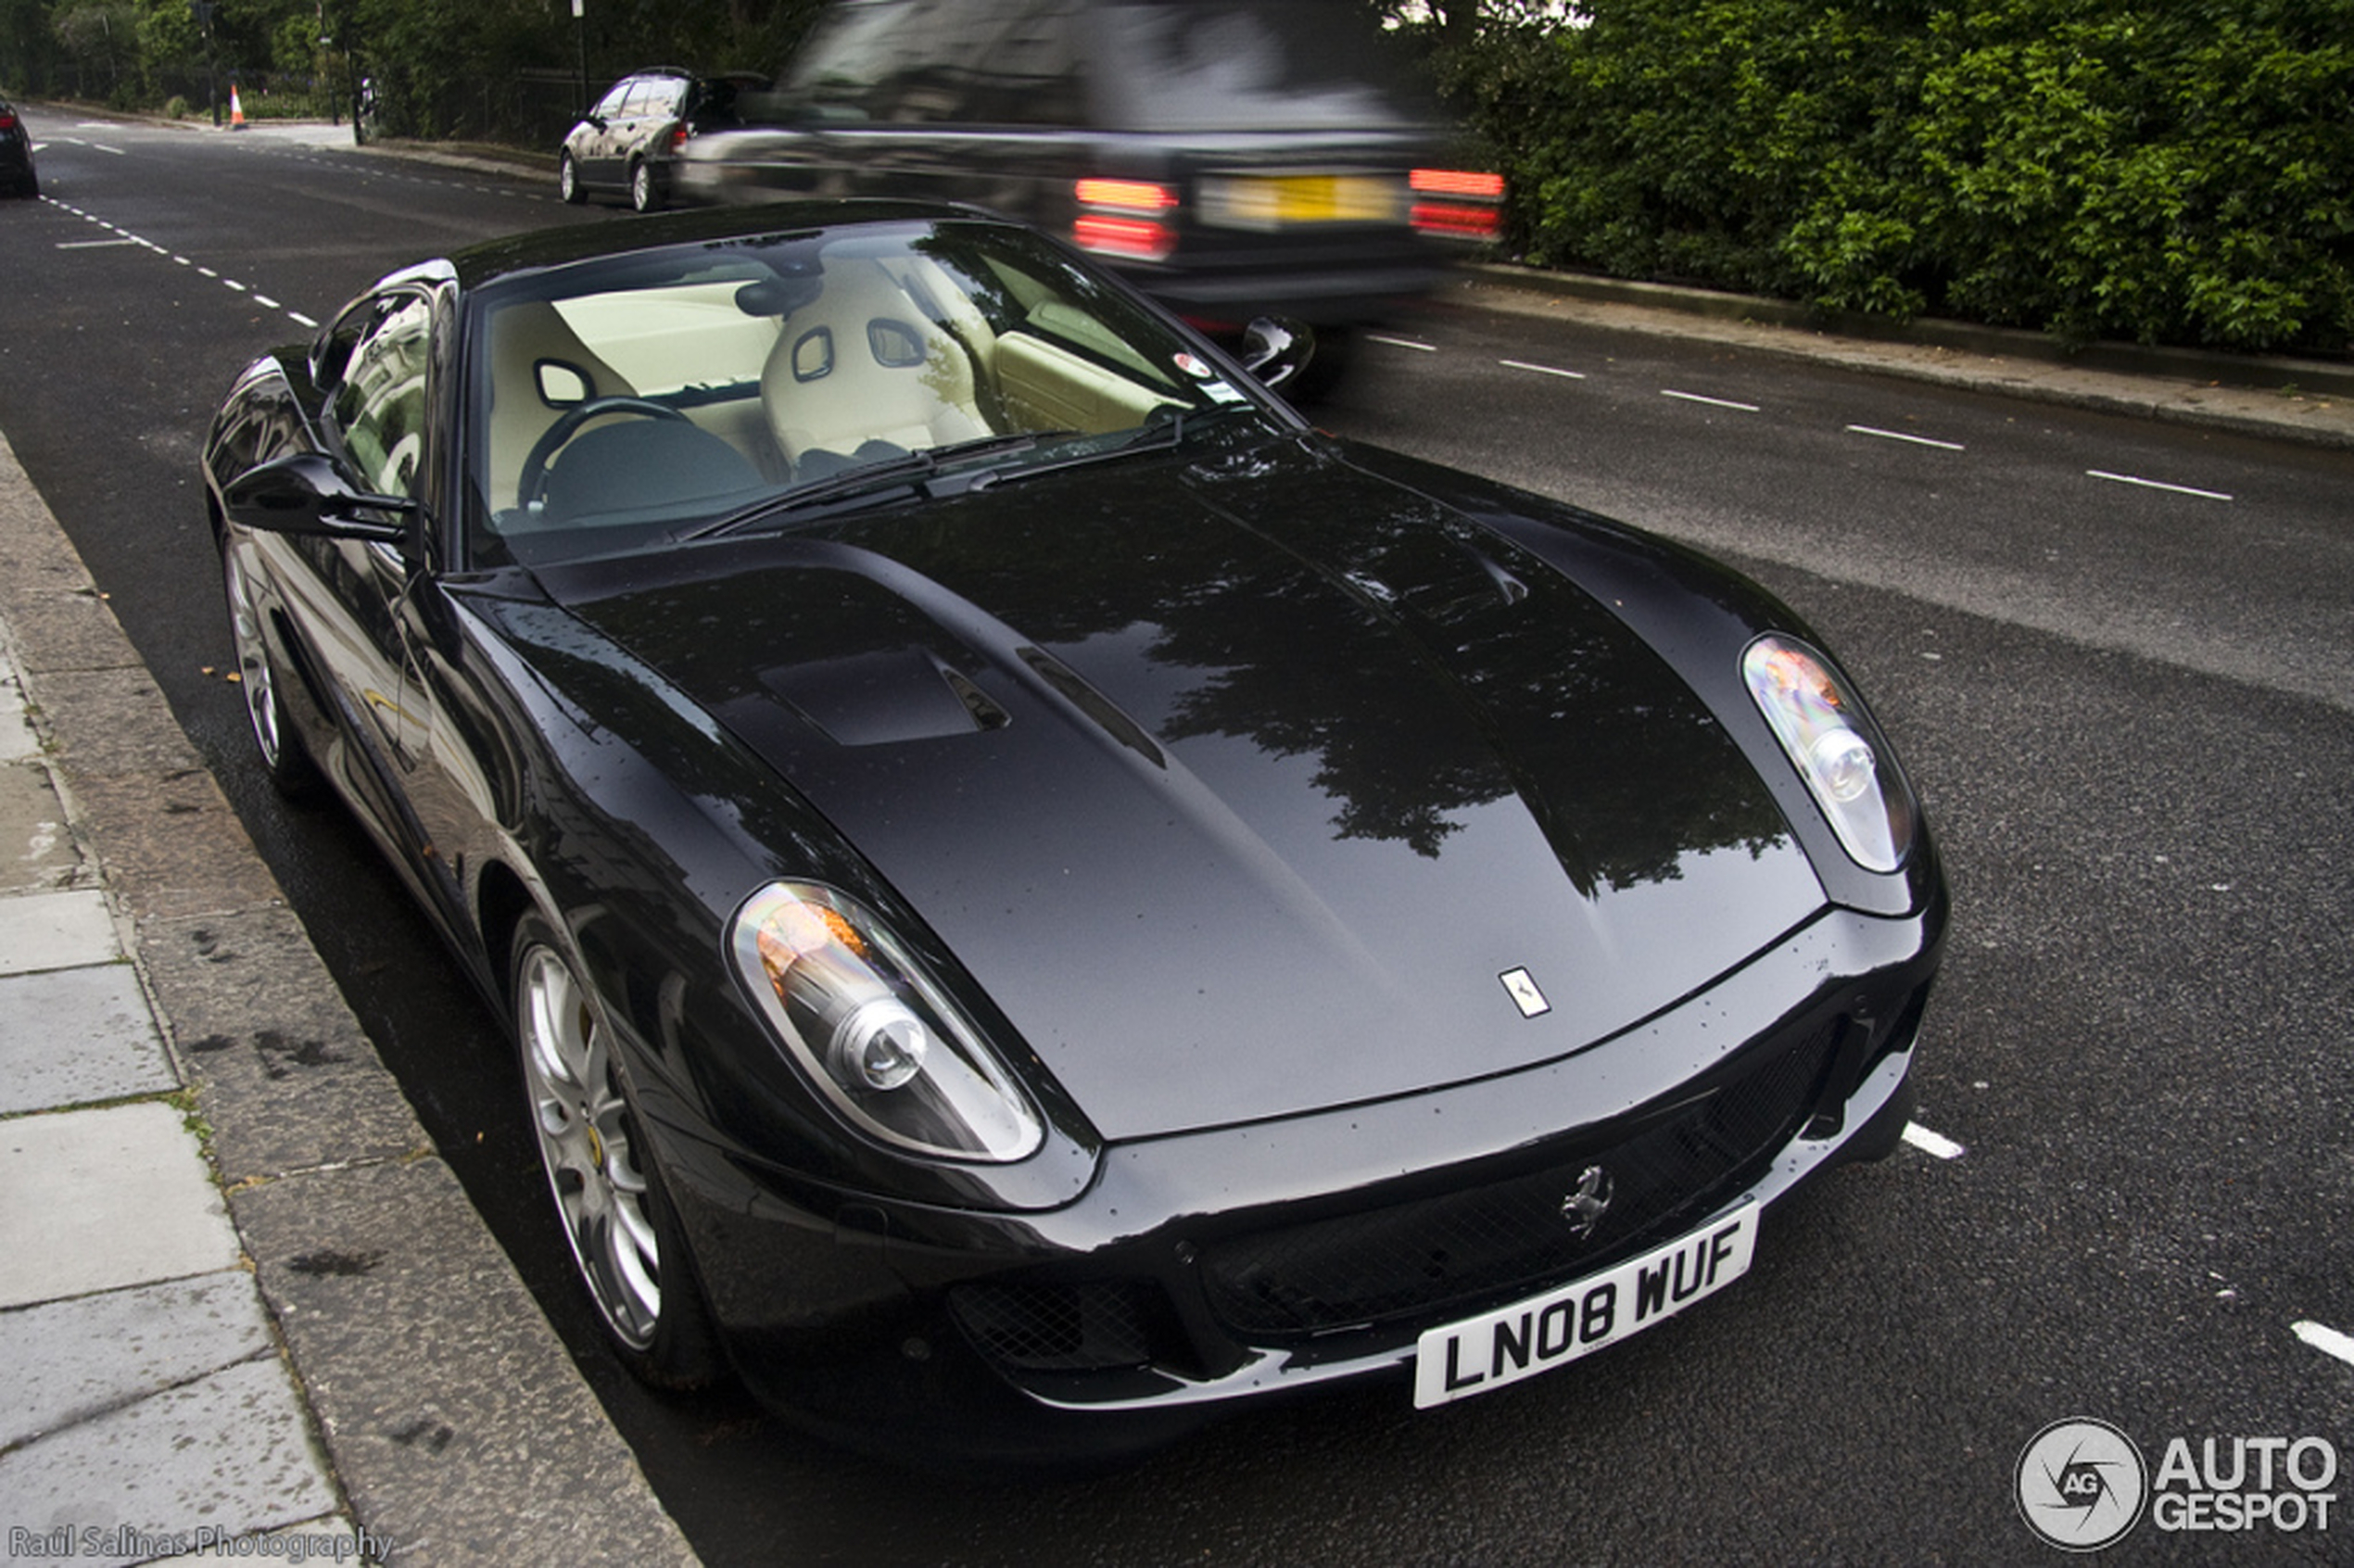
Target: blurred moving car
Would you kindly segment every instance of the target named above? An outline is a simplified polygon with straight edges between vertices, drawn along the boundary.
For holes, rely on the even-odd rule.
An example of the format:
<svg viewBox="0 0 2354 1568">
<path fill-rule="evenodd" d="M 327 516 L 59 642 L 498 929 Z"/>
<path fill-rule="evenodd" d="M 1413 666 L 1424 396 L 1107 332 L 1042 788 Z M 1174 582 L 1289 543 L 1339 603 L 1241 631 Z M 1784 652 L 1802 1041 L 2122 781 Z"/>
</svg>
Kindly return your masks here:
<svg viewBox="0 0 2354 1568">
<path fill-rule="evenodd" d="M 1341 352 L 1341 333 L 1430 289 L 1457 250 L 1436 239 L 1493 239 L 1503 190 L 1500 176 L 1447 166 L 1450 138 L 1398 55 L 1358 0 L 850 0 L 831 8 L 775 91 L 747 103 L 745 118 L 761 125 L 698 141 L 678 171 L 684 187 L 719 199 L 766 200 L 779 194 L 884 196 L 970 202 L 1031 222 L 1095 254 L 1196 325 L 1229 339 L 1255 316 L 1276 311 L 1317 328 L 1327 370 Z"/>
<path fill-rule="evenodd" d="M 671 198 L 676 160 L 693 137 L 737 123 L 736 106 L 740 93 L 766 86 L 767 78 L 748 72 L 702 76 L 676 67 L 641 70 L 617 82 L 565 138 L 560 151 L 558 175 L 561 194 L 567 203 L 581 204 L 592 191 L 626 192 L 632 207 L 640 213 L 659 209 Z"/>
<path fill-rule="evenodd" d="M 19 112 L 6 99 L 0 99 L 0 185 L 18 196 L 30 199 L 39 196 L 40 188 L 34 162 L 30 133 Z"/>
<path fill-rule="evenodd" d="M 693 1383 L 730 1363 L 769 1400 L 850 1441 L 911 1453 L 1109 1455 L 1244 1403 L 1348 1379 L 1388 1378 L 1427 1408 L 1570 1364 L 1731 1286 L 1774 1240 L 1778 1200 L 1832 1167 L 1894 1149 L 1948 911 L 1939 858 L 1903 773 L 1848 677 L 1791 611 L 1720 565 L 1569 505 L 1317 432 L 1218 348 L 1064 246 L 967 208 L 815 202 L 693 213 L 506 239 L 383 279 L 316 336 L 248 366 L 217 415 L 202 458 L 244 695 L 262 765 L 289 790 L 324 778 L 366 825 L 516 1036 L 516 1115 L 543 1154 L 551 1211 L 621 1359 L 657 1384 Z"/>
</svg>

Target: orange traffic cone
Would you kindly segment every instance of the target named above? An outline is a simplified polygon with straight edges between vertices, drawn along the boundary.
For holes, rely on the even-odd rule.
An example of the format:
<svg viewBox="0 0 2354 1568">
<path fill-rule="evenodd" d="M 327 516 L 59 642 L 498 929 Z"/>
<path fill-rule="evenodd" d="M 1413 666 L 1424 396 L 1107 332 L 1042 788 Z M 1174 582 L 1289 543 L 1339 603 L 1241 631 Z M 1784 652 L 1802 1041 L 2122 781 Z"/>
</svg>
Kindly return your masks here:
<svg viewBox="0 0 2354 1568">
<path fill-rule="evenodd" d="M 231 95 L 230 102 L 231 115 L 230 130 L 234 131 L 246 129 L 246 121 L 243 113 L 236 85 L 233 82 L 231 88 Z"/>
</svg>

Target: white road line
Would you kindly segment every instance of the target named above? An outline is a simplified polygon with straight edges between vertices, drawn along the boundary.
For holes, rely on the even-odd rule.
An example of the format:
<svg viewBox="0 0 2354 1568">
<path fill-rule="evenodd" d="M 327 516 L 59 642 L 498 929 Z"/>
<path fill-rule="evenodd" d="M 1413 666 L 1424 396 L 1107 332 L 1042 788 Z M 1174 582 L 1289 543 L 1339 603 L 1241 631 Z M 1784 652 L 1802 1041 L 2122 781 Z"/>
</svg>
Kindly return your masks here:
<svg viewBox="0 0 2354 1568">
<path fill-rule="evenodd" d="M 115 156 L 126 156 L 124 149 L 101 144 L 91 143 L 92 149 Z"/>
<path fill-rule="evenodd" d="M 1584 373 L 1511 359 L 1500 359 L 1497 363 L 1504 367 L 1574 380 L 1583 380 L 1588 378 Z"/>
<path fill-rule="evenodd" d="M 1957 452 L 1967 449 L 1961 444 L 1875 427 L 1851 424 L 1845 427 L 1848 432 Z"/>
<path fill-rule="evenodd" d="M 2098 470 L 2086 470 L 2087 475 L 2101 480 L 2227 502 L 2234 498 L 2229 494 Z"/>
<path fill-rule="evenodd" d="M 1662 389 L 1662 395 L 1668 398 L 1740 411 L 1756 412 L 1763 411 L 1755 405 L 1715 398 L 1672 389 Z"/>
<path fill-rule="evenodd" d="M 1424 352 L 1433 353 L 1438 351 L 1435 346 L 1398 337 L 1377 334 L 1366 334 L 1368 341 Z"/>
<path fill-rule="evenodd" d="M 2292 1331 L 2300 1341 L 2324 1353 L 2348 1363 L 2354 1364 L 2354 1338 L 2321 1324 L 2309 1321 L 2301 1321 L 2292 1325 Z"/>
<path fill-rule="evenodd" d="M 1905 1142 L 1940 1159 L 1950 1160 L 1959 1158 L 1967 1152 L 1964 1146 L 1917 1124 L 1908 1122 L 1902 1134 Z"/>
<path fill-rule="evenodd" d="M 211 268 L 196 265 L 190 258 L 168 251 L 165 247 L 84 211 L 47 197 L 57 207 L 115 234 L 120 238 L 74 242 L 57 242 L 57 249 L 74 250 L 131 246 L 145 248 L 160 257 L 166 257 L 179 266 L 191 267 L 201 275 L 222 283 L 228 289 L 251 296 L 255 302 L 267 310 L 281 310 L 291 320 L 306 329 L 315 330 L 319 324 L 315 320 L 284 306 L 280 301 L 256 291 L 245 283 L 223 277 Z"/>
</svg>

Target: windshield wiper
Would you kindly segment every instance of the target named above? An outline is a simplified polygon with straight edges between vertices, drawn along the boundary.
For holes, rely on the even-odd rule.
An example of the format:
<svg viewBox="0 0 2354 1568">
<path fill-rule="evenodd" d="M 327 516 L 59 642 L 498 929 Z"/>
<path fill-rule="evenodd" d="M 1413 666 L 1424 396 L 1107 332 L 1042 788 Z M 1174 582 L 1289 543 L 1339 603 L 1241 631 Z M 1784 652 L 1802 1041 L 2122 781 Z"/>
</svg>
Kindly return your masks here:
<svg viewBox="0 0 2354 1568">
<path fill-rule="evenodd" d="M 1039 430 L 981 436 L 865 463 L 791 488 L 677 536 L 684 543 L 717 537 L 784 514 L 842 498 L 931 477 L 947 464 L 966 459 L 1019 452 L 1032 449 L 1042 440 L 1075 433 L 1062 430 Z"/>
</svg>

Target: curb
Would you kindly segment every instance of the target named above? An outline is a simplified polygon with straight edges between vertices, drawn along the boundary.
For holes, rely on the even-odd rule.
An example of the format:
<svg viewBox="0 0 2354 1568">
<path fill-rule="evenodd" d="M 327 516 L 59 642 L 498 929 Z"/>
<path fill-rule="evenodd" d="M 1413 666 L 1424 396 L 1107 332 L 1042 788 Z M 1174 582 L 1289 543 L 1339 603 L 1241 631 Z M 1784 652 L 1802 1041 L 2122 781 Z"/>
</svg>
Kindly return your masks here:
<svg viewBox="0 0 2354 1568">
<path fill-rule="evenodd" d="M 115 913 L 173 1063 L 211 1131 L 208 1157 L 353 1520 L 403 1561 L 565 1567 L 588 1560 L 688 1565 L 698 1561 L 349 1011 L 214 779 L 189 742 L 54 517 L 0 436 L 0 618 L 49 750 L 48 770 Z"/>
</svg>

